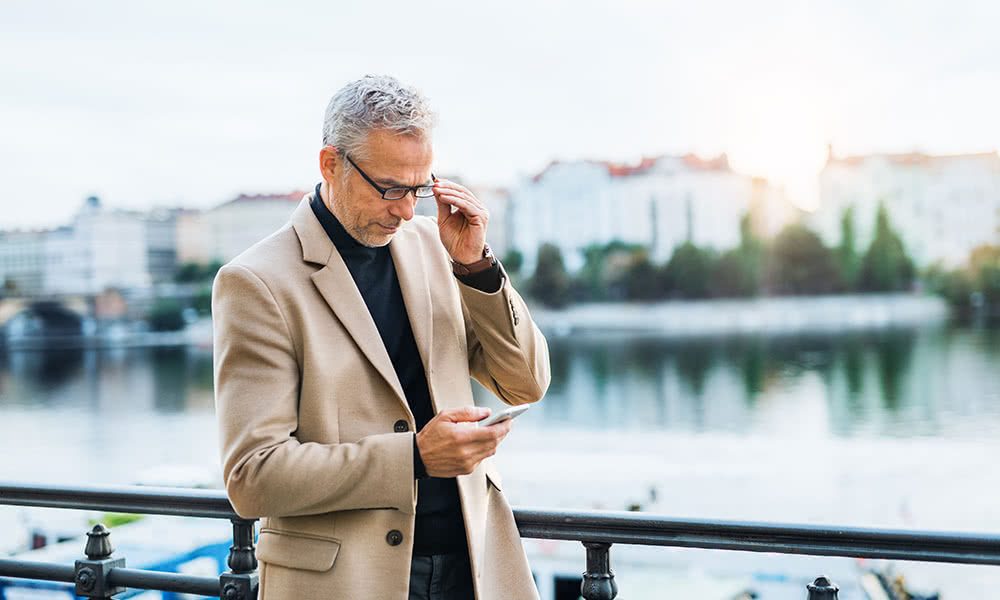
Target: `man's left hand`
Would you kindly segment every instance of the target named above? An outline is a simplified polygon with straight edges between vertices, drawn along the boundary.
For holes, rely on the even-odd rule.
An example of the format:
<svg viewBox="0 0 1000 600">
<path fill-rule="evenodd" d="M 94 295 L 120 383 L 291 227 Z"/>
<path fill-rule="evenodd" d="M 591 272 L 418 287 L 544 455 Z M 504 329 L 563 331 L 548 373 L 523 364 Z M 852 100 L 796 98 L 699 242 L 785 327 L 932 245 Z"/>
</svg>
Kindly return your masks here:
<svg viewBox="0 0 1000 600">
<path fill-rule="evenodd" d="M 469 190 L 463 186 L 445 179 L 437 179 L 434 184 L 434 192 L 438 210 L 438 223 L 440 239 L 451 258 L 458 263 L 467 264 L 480 260 L 483 255 L 489 214 L 484 204 Z"/>
</svg>

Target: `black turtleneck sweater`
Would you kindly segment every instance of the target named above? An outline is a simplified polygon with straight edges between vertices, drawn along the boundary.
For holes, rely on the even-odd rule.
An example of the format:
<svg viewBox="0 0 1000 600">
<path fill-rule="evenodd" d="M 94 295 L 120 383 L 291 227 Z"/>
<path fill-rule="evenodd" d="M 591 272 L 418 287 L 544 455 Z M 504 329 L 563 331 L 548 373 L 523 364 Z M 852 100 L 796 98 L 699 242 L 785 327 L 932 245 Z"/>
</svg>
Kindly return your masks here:
<svg viewBox="0 0 1000 600">
<path fill-rule="evenodd" d="M 408 404 L 416 421 L 417 431 L 421 430 L 434 415 L 424 369 L 405 308 L 393 260 L 388 245 L 374 248 L 364 246 L 353 238 L 326 206 L 320 195 L 320 184 L 317 184 L 310 205 L 315 215 L 342 257 L 373 319 L 402 387 Z M 413 551 L 414 555 L 424 555 L 467 552 L 467 544 L 456 479 L 428 477 L 417 448 L 415 434 L 414 434 L 413 461 L 414 477 L 419 480 Z M 502 282 L 498 266 L 476 274 L 460 278 L 461 282 L 486 292 L 496 291 Z"/>
</svg>

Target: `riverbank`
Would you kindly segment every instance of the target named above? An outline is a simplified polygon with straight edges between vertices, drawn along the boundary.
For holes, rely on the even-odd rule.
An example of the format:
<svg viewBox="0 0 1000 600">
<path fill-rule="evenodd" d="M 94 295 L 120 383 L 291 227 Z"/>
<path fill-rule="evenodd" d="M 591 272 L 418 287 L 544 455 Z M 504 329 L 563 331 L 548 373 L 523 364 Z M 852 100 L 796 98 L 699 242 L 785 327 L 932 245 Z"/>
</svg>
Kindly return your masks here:
<svg viewBox="0 0 1000 600">
<path fill-rule="evenodd" d="M 947 304 L 936 296 L 908 294 L 867 294 L 863 295 L 844 295 L 660 302 L 656 303 L 592 303 L 576 305 L 560 310 L 532 307 L 532 316 L 546 334 L 558 337 L 577 334 L 619 333 L 637 336 L 676 337 L 758 334 L 783 335 L 805 333 L 827 333 L 912 327 L 946 322 L 950 316 Z"/>
<path fill-rule="evenodd" d="M 127 327 L 116 327 L 109 330 L 88 335 L 58 336 L 24 336 L 8 337 L 0 345 L 0 349 L 19 350 L 82 349 L 129 348 L 189 346 L 211 350 L 212 340 L 212 324 L 210 318 L 202 318 L 177 331 L 156 331 L 134 330 Z"/>
</svg>

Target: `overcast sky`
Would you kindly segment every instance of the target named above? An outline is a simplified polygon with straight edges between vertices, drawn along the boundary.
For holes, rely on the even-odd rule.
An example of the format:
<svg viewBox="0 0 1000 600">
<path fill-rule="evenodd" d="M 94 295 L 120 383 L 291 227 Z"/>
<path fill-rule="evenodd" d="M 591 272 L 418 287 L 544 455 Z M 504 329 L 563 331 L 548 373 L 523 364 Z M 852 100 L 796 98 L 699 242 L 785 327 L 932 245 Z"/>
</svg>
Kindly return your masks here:
<svg viewBox="0 0 1000 600">
<path fill-rule="evenodd" d="M 66 223 L 86 195 L 97 194 L 110 206 L 144 208 L 156 205 L 211 206 L 241 193 L 280 192 L 307 188 L 316 182 L 323 112 L 331 94 L 349 80 L 367 73 L 389 73 L 420 88 L 439 110 L 435 171 L 483 184 L 510 185 L 555 159 L 591 158 L 630 161 L 645 155 L 728 152 L 736 169 L 786 184 L 798 203 L 810 205 L 809 185 L 822 165 L 828 141 L 841 153 L 920 150 L 941 153 L 988 151 L 1000 147 L 1000 1 L 667 1 L 663 0 L 452 2 L 136 2 L 36 2 L 0 1 L 0 228 Z"/>
</svg>

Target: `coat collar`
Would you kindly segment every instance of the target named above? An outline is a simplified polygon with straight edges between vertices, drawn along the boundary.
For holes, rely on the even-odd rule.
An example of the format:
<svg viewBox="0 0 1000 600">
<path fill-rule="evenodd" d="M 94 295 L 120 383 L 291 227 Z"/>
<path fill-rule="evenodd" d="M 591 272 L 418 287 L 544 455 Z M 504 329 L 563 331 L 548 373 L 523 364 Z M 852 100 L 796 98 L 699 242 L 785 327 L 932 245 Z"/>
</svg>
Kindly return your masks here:
<svg viewBox="0 0 1000 600">
<path fill-rule="evenodd" d="M 314 285 L 366 357 L 392 388 L 407 413 L 412 418 L 403 390 L 374 322 L 346 265 L 309 205 L 311 193 L 305 196 L 293 213 L 291 223 L 300 241 L 304 261 L 324 266 L 310 275 Z M 433 336 L 433 314 L 424 253 L 417 231 L 412 222 L 404 222 L 389 245 L 410 324 L 427 377 L 430 383 Z"/>
</svg>

